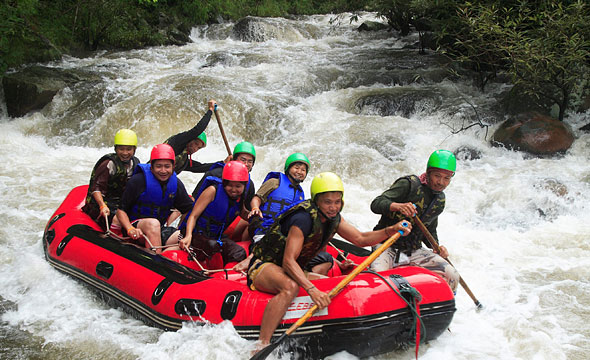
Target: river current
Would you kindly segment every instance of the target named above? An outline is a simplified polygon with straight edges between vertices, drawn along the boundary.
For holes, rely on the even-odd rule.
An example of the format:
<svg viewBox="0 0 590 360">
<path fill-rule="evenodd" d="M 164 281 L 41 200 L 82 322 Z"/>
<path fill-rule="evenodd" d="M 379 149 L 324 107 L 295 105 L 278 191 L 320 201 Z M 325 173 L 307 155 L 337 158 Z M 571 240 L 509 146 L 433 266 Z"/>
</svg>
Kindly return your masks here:
<svg viewBox="0 0 590 360">
<path fill-rule="evenodd" d="M 258 156 L 251 176 L 259 186 L 267 172 L 282 169 L 286 156 L 297 151 L 307 153 L 312 163 L 309 176 L 302 186 L 307 193 L 312 177 L 322 171 L 334 171 L 342 177 L 346 189 L 343 217 L 364 231 L 372 228 L 378 219 L 368 205 L 399 176 L 423 173 L 429 153 L 440 148 L 454 150 L 465 145 L 480 152 L 481 158 L 458 160 L 457 172 L 446 192 L 447 206 L 439 221 L 438 233 L 457 269 L 485 308 L 478 312 L 469 296 L 460 287 L 456 299 L 457 311 L 449 330 L 434 341 L 420 346 L 420 359 L 586 359 L 590 350 L 590 167 L 590 135 L 577 130 L 588 121 L 588 114 L 574 114 L 565 118 L 577 138 L 565 156 L 543 159 L 489 145 L 489 138 L 498 123 L 489 123 L 488 135 L 480 126 L 453 135 L 452 130 L 466 125 L 474 105 L 485 114 L 493 113 L 493 98 L 506 87 L 495 83 L 483 94 L 464 80 L 442 80 L 439 60 L 432 54 L 418 55 L 415 35 L 403 40 L 388 32 L 360 33 L 346 19 L 338 26 L 330 24 L 330 15 L 290 19 L 265 19 L 259 26 L 260 42 L 239 41 L 231 23 L 194 28 L 191 43 L 180 47 L 161 47 L 122 52 L 105 52 L 86 59 L 66 58 L 46 66 L 94 74 L 97 80 L 65 89 L 43 110 L 13 120 L 7 117 L 4 103 L 0 123 L 0 306 L 0 359 L 247 359 L 254 344 L 240 338 L 229 323 L 202 327 L 188 323 L 175 333 L 149 327 L 120 310 L 109 307 L 88 289 L 45 262 L 41 238 L 45 224 L 72 187 L 87 183 L 93 165 L 100 156 L 111 151 L 113 134 L 120 128 L 133 128 L 139 136 L 138 158 L 147 162 L 150 148 L 176 133 L 193 127 L 205 112 L 207 99 L 215 99 L 231 146 L 245 139 L 254 143 Z M 371 94 L 426 91 L 440 94 L 441 102 L 420 101 L 409 112 L 383 116 L 375 106 L 359 106 L 359 99 Z M 209 144 L 193 157 L 202 162 L 221 160 L 227 154 L 214 118 L 207 129 Z M 377 359 L 413 359 L 413 349 L 381 355 Z M 184 172 L 179 176 L 191 191 L 202 175 Z M 329 359 L 356 359 L 351 354 L 339 353 Z"/>
</svg>

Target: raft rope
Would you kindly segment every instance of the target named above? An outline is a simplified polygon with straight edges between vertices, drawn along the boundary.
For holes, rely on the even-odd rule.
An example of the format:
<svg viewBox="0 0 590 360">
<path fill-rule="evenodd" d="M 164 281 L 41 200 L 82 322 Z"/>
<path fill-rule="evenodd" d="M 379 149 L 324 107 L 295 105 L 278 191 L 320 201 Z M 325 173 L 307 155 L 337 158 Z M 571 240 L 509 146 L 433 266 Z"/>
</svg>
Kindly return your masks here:
<svg viewBox="0 0 590 360">
<path fill-rule="evenodd" d="M 413 324 L 412 322 L 411 332 L 415 332 L 416 336 L 415 345 L 415 356 L 417 360 L 418 358 L 419 345 L 421 337 L 421 330 L 426 338 L 426 328 L 421 320 L 419 304 L 422 300 L 422 295 L 406 281 L 403 282 L 398 280 L 403 279 L 402 275 L 392 274 L 391 277 L 395 280 L 399 287 L 399 290 L 395 287 L 382 275 L 372 270 L 368 269 L 363 272 L 372 274 L 382 279 L 386 285 L 390 287 L 407 305 L 413 318 Z"/>
</svg>

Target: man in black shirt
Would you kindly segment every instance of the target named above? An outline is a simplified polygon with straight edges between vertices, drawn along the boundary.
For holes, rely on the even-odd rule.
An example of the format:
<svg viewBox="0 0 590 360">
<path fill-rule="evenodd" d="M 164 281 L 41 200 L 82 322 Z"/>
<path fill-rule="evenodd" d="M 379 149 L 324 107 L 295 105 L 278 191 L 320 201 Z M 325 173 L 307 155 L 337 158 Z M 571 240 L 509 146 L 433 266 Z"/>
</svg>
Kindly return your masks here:
<svg viewBox="0 0 590 360">
<path fill-rule="evenodd" d="M 169 138 L 164 142 L 172 147 L 175 153 L 175 161 L 174 170 L 177 175 L 183 171 L 187 171 L 195 173 L 204 173 L 208 171 L 214 163 L 202 163 L 192 160 L 191 156 L 199 150 L 207 146 L 207 139 L 204 132 L 210 122 L 211 116 L 217 104 L 215 100 L 209 100 L 208 105 L 209 109 L 198 123 L 191 129 L 175 135 Z M 229 157 L 225 161 L 229 161 Z"/>
</svg>

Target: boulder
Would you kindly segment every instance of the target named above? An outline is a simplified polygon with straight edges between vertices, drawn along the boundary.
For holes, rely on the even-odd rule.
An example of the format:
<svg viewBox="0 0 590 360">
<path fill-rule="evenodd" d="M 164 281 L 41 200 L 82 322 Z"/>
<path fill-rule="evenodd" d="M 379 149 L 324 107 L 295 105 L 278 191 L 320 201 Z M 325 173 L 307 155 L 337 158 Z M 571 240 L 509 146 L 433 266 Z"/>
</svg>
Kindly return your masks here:
<svg viewBox="0 0 590 360">
<path fill-rule="evenodd" d="M 245 42 L 263 42 L 271 40 L 276 40 L 292 42 L 296 42 L 301 41 L 304 37 L 300 30 L 303 29 L 294 27 L 292 23 L 287 21 L 270 18 L 264 18 L 248 16 L 239 20 L 232 28 L 232 38 Z M 308 32 L 304 31 L 308 36 L 312 36 Z"/>
<path fill-rule="evenodd" d="M 2 81 L 8 115 L 11 117 L 19 117 L 24 115 L 31 111 L 42 109 L 46 105 L 51 102 L 54 96 L 63 89 L 79 82 L 88 80 L 90 76 L 86 77 L 79 74 L 45 66 L 35 65 L 13 73 L 6 74 Z"/>
<path fill-rule="evenodd" d="M 234 26 L 232 31 L 234 36 L 241 41 L 248 42 L 263 42 L 274 38 L 274 29 L 268 29 L 265 23 L 259 18 L 249 16 L 239 20 Z"/>
<path fill-rule="evenodd" d="M 550 156 L 556 154 L 563 153 L 568 150 L 574 141 L 574 137 L 569 127 L 565 124 L 553 118 L 537 113 L 529 113 L 506 121 L 497 129 L 492 138 L 491 142 L 493 146 L 503 146 L 510 149 L 524 151 L 531 154 L 541 156 Z"/>
<path fill-rule="evenodd" d="M 358 27 L 358 31 L 373 31 L 388 30 L 390 26 L 386 24 L 381 22 L 371 21 L 365 21 Z"/>
<path fill-rule="evenodd" d="M 470 147 L 466 145 L 464 145 L 457 148 L 454 152 L 454 154 L 458 160 L 468 161 L 471 160 L 476 160 L 481 158 L 482 154 L 480 150 L 473 148 Z"/>
<path fill-rule="evenodd" d="M 392 88 L 386 91 L 374 93 L 360 97 L 354 104 L 355 109 L 357 113 L 363 114 L 385 116 L 390 116 L 394 115 L 406 117 L 407 118 L 418 112 L 422 111 L 427 108 L 433 111 L 439 108 L 443 103 L 442 94 L 433 89 Z"/>
</svg>

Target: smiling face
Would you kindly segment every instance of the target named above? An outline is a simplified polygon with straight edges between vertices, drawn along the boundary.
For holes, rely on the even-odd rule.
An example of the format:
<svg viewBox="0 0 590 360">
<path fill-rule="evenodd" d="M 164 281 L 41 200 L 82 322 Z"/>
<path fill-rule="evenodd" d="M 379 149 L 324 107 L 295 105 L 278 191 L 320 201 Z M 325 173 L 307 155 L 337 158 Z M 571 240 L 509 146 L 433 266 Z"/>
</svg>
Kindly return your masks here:
<svg viewBox="0 0 590 360">
<path fill-rule="evenodd" d="M 254 158 L 255 157 L 250 154 L 244 153 L 240 153 L 236 156 L 235 160 L 240 162 L 247 166 L 248 172 L 251 172 L 254 162 Z"/>
<path fill-rule="evenodd" d="M 304 163 L 300 162 L 296 162 L 289 167 L 288 171 L 288 175 L 298 183 L 300 183 L 304 181 L 307 175 L 307 165 Z"/>
<path fill-rule="evenodd" d="M 115 152 L 117 156 L 121 161 L 125 163 L 130 161 L 133 157 L 135 153 L 136 148 L 135 146 L 127 145 L 116 145 L 115 148 Z"/>
<path fill-rule="evenodd" d="M 235 181 L 224 181 L 223 186 L 224 189 L 228 196 L 229 197 L 233 200 L 235 200 L 240 197 L 243 193 L 245 189 L 245 185 L 243 182 Z"/>
<path fill-rule="evenodd" d="M 151 163 L 151 171 L 158 181 L 164 182 L 168 180 L 171 176 L 174 170 L 174 166 L 172 160 L 153 160 Z"/>
<path fill-rule="evenodd" d="M 427 179 L 428 185 L 432 190 L 436 192 L 440 192 L 444 191 L 449 184 L 452 178 L 453 174 L 452 172 L 445 170 L 433 168 L 430 168 L 427 173 Z"/>
<path fill-rule="evenodd" d="M 327 217 L 332 218 L 338 215 L 341 210 L 343 205 L 342 196 L 342 192 L 336 191 L 338 192 L 331 192 L 321 193 L 316 196 L 315 202 L 318 207 Z"/>
</svg>

